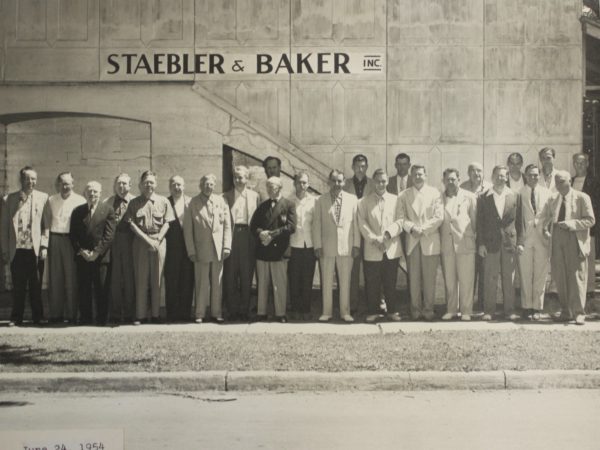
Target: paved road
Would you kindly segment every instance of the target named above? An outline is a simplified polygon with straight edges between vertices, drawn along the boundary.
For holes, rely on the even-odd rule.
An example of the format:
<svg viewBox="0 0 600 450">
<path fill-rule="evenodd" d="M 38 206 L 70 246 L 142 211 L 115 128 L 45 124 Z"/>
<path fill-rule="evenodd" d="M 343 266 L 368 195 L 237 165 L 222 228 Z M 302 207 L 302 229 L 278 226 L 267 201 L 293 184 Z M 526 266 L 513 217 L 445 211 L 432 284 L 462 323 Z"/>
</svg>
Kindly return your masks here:
<svg viewBox="0 0 600 450">
<path fill-rule="evenodd" d="M 209 393 L 68 395 L 50 394 L 0 394 L 0 430 L 124 428 L 126 450 L 181 449 L 419 449 L 513 449 L 544 450 L 576 448 L 580 450 L 600 448 L 600 391 L 585 390 L 565 391 L 514 391 L 474 392 L 452 391 L 385 393 Z M 6 450 L 0 440 L 0 450 Z"/>
</svg>

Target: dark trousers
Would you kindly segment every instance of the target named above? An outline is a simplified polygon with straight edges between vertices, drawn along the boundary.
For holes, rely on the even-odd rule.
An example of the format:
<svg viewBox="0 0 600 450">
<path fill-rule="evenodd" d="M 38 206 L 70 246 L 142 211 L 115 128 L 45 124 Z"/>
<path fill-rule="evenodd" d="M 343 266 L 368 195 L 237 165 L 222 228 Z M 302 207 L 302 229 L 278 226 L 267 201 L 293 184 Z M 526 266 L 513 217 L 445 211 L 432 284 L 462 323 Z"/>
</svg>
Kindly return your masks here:
<svg viewBox="0 0 600 450">
<path fill-rule="evenodd" d="M 351 273 L 350 290 L 350 303 L 352 314 L 358 313 L 359 314 L 364 312 L 367 308 L 366 304 L 367 302 L 363 292 L 361 296 L 360 285 L 360 272 L 362 260 L 362 256 L 364 251 L 364 241 L 361 236 L 361 247 L 360 255 L 353 259 L 353 264 Z M 365 293 L 368 289 L 368 282 L 366 277 L 364 265 L 363 266 L 363 273 L 365 281 Z"/>
<path fill-rule="evenodd" d="M 364 261 L 364 269 L 366 281 L 367 304 L 368 314 L 379 314 L 382 289 L 385 296 L 388 313 L 394 313 L 399 312 L 399 299 L 395 288 L 396 284 L 398 270 L 399 258 L 389 259 L 384 255 L 382 261 Z"/>
<path fill-rule="evenodd" d="M 239 315 L 246 316 L 249 314 L 251 286 L 255 267 L 255 248 L 254 239 L 251 234 L 248 226 L 235 225 L 233 230 L 232 247 L 230 255 L 224 262 L 224 271 L 223 275 L 224 295 L 225 304 L 229 315 Z"/>
<path fill-rule="evenodd" d="M 76 263 L 80 319 L 80 323 L 89 324 L 93 323 L 93 297 L 96 301 L 96 322 L 99 324 L 105 324 L 107 320 L 108 310 L 108 289 L 109 287 L 107 282 L 108 264 L 102 263 L 98 261 L 88 262 L 79 256 L 76 256 Z"/>
<path fill-rule="evenodd" d="M 194 289 L 194 264 L 188 257 L 183 239 L 183 234 L 181 234 L 180 239 L 174 238 L 167 238 L 167 249 L 164 269 L 166 314 L 168 320 L 190 320 L 192 316 L 191 310 L 192 306 Z"/>
<path fill-rule="evenodd" d="M 289 261 L 288 268 L 291 305 L 292 312 L 307 314 L 311 312 L 311 303 L 312 287 L 316 263 L 316 259 L 313 248 L 291 248 L 291 257 Z"/>
<path fill-rule="evenodd" d="M 133 264 L 132 245 L 133 235 L 128 232 L 116 231 L 111 249 L 111 270 L 110 275 L 111 297 L 111 319 L 117 322 L 124 321 L 128 322 L 133 320 L 135 299 L 135 286 Z"/>
<path fill-rule="evenodd" d="M 474 280 L 477 287 L 477 299 L 474 303 L 474 309 L 483 311 L 484 287 L 484 259 L 478 254 L 476 254 L 475 261 L 475 269 L 474 267 L 475 275 Z"/>
<path fill-rule="evenodd" d="M 44 261 L 38 259 L 33 249 L 29 250 L 25 249 L 17 249 L 11 264 L 11 271 L 13 287 L 13 304 L 11 316 L 11 320 L 18 324 L 22 323 L 24 312 L 26 290 L 29 289 L 29 294 L 33 323 L 39 323 L 43 316 L 43 307 L 41 297 L 41 282 L 44 269 Z"/>
</svg>

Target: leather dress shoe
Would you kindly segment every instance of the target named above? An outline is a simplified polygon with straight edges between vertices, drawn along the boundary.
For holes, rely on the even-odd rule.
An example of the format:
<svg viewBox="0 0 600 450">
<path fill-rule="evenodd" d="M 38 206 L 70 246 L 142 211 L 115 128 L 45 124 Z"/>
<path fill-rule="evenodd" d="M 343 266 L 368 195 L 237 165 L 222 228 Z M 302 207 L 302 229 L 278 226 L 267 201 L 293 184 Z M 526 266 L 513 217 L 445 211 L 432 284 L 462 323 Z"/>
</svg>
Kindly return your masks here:
<svg viewBox="0 0 600 450">
<path fill-rule="evenodd" d="M 581 314 L 580 314 L 576 316 L 575 323 L 578 325 L 584 325 L 585 323 L 585 315 Z"/>
<path fill-rule="evenodd" d="M 467 314 L 462 314 L 461 317 L 461 321 L 471 321 L 471 315 Z"/>
<path fill-rule="evenodd" d="M 351 323 L 354 322 L 354 318 L 350 315 L 344 315 L 342 318 L 343 321 L 347 323 Z"/>
<path fill-rule="evenodd" d="M 327 322 L 331 321 L 332 317 L 327 315 L 321 315 L 318 320 L 320 322 Z"/>
<path fill-rule="evenodd" d="M 387 319 L 390 321 L 397 322 L 401 321 L 401 317 L 400 313 L 396 312 L 394 313 L 388 313 L 387 315 Z"/>
<path fill-rule="evenodd" d="M 368 323 L 376 323 L 378 318 L 379 318 L 379 315 L 375 314 L 370 314 L 372 315 L 368 315 L 365 320 Z"/>
<path fill-rule="evenodd" d="M 196 318 L 195 321 L 196 324 L 202 324 L 203 322 L 203 318 Z"/>
<path fill-rule="evenodd" d="M 451 313 L 447 313 L 443 315 L 442 318 L 443 321 L 449 321 L 455 318 L 455 315 Z"/>
<path fill-rule="evenodd" d="M 482 320 L 485 321 L 490 321 L 492 320 L 492 316 L 489 314 L 485 314 L 482 316 Z"/>
<path fill-rule="evenodd" d="M 216 317 L 215 319 L 214 317 L 214 322 L 218 324 L 224 324 L 225 322 L 224 318 L 220 317 Z"/>
<path fill-rule="evenodd" d="M 281 323 L 287 323 L 288 321 L 286 316 L 278 316 L 276 320 Z"/>
<path fill-rule="evenodd" d="M 255 316 L 255 322 L 266 322 L 268 317 L 267 316 L 266 314 L 260 314 Z"/>
<path fill-rule="evenodd" d="M 508 316 L 507 317 L 508 320 L 512 321 L 516 321 L 520 319 L 520 316 L 516 314 L 513 313 Z"/>
</svg>

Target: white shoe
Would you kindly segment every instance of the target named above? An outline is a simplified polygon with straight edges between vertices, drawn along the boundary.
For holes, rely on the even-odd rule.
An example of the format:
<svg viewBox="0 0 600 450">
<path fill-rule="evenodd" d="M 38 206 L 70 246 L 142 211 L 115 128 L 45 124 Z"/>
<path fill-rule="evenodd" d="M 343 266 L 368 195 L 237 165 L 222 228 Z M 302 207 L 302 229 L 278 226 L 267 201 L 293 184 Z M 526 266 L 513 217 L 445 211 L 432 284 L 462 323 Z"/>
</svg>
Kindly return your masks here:
<svg viewBox="0 0 600 450">
<path fill-rule="evenodd" d="M 372 315 L 368 315 L 365 320 L 366 320 L 367 323 L 375 323 L 379 317 L 379 315 L 373 314 Z"/>
<path fill-rule="evenodd" d="M 455 316 L 455 315 L 451 313 L 447 313 L 443 315 L 442 318 L 443 321 L 447 321 L 452 320 Z"/>
<path fill-rule="evenodd" d="M 467 314 L 463 314 L 461 317 L 461 321 L 471 321 L 471 316 Z"/>
<path fill-rule="evenodd" d="M 485 314 L 482 316 L 482 320 L 485 321 L 490 321 L 492 320 L 492 316 L 489 314 Z"/>
<path fill-rule="evenodd" d="M 354 322 L 354 318 L 350 315 L 344 315 L 342 318 L 343 321 L 347 323 L 351 323 Z"/>
<path fill-rule="evenodd" d="M 320 322 L 329 322 L 331 320 L 331 316 L 325 315 L 321 315 L 318 320 Z"/>
<path fill-rule="evenodd" d="M 585 315 L 581 314 L 576 316 L 575 323 L 578 325 L 584 325 L 585 323 Z"/>
</svg>

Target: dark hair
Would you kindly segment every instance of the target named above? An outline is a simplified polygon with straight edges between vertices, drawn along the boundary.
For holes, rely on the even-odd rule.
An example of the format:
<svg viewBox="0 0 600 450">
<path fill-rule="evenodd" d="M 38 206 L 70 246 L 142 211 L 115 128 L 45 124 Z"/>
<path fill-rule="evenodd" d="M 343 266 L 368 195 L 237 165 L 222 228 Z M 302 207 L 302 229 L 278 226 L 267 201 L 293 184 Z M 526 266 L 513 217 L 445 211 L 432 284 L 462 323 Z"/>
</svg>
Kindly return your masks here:
<svg viewBox="0 0 600 450">
<path fill-rule="evenodd" d="M 535 164 L 529 164 L 525 169 L 525 173 L 528 174 L 530 170 L 534 169 L 534 168 L 539 170 L 539 167 Z"/>
<path fill-rule="evenodd" d="M 281 168 L 282 162 L 280 158 L 273 156 L 269 156 L 264 159 L 263 164 L 262 164 L 264 169 L 266 170 L 268 162 L 272 160 L 274 160 L 276 161 L 279 168 Z"/>
<path fill-rule="evenodd" d="M 36 172 L 36 174 L 37 174 L 36 170 L 31 166 L 27 165 L 20 169 L 19 174 L 21 180 L 24 178 L 25 174 L 25 172 L 30 171 Z"/>
<path fill-rule="evenodd" d="M 59 173 L 56 178 L 56 181 L 57 183 L 60 182 L 61 178 L 66 175 L 70 175 L 72 179 L 73 178 L 72 173 L 69 171 L 66 171 Z"/>
<path fill-rule="evenodd" d="M 156 174 L 151 170 L 145 170 L 141 175 L 140 179 L 140 183 L 145 181 L 148 177 L 152 176 L 155 178 L 156 178 Z"/>
<path fill-rule="evenodd" d="M 398 161 L 400 159 L 407 159 L 410 164 L 410 156 L 408 154 L 404 153 L 400 153 L 396 155 L 395 160 L 396 161 Z"/>
<path fill-rule="evenodd" d="M 538 152 L 538 156 L 541 157 L 542 154 L 548 152 L 550 152 L 551 153 L 553 158 L 557 157 L 556 156 L 556 152 L 554 148 L 550 147 L 544 147 Z"/>
<path fill-rule="evenodd" d="M 331 180 L 332 178 L 332 176 L 337 176 L 341 175 L 345 178 L 343 171 L 336 169 L 334 169 L 330 171 L 328 178 L 328 180 Z"/>
<path fill-rule="evenodd" d="M 426 174 L 427 172 L 427 171 L 424 165 L 423 165 L 416 164 L 411 166 L 411 173 L 416 172 L 416 171 L 422 169 Z"/>
<path fill-rule="evenodd" d="M 458 169 L 454 168 L 448 168 L 443 171 L 443 176 L 444 178 L 448 175 L 452 173 L 455 173 L 458 179 L 459 177 L 460 179 L 460 174 Z"/>
<path fill-rule="evenodd" d="M 352 166 L 359 162 L 366 162 L 364 163 L 368 164 L 368 158 L 363 154 L 358 154 L 354 156 L 352 160 Z"/>
<path fill-rule="evenodd" d="M 521 154 L 517 152 L 514 152 L 510 154 L 507 159 L 507 162 L 516 157 L 517 157 L 522 165 L 523 162 L 523 158 Z"/>
</svg>

